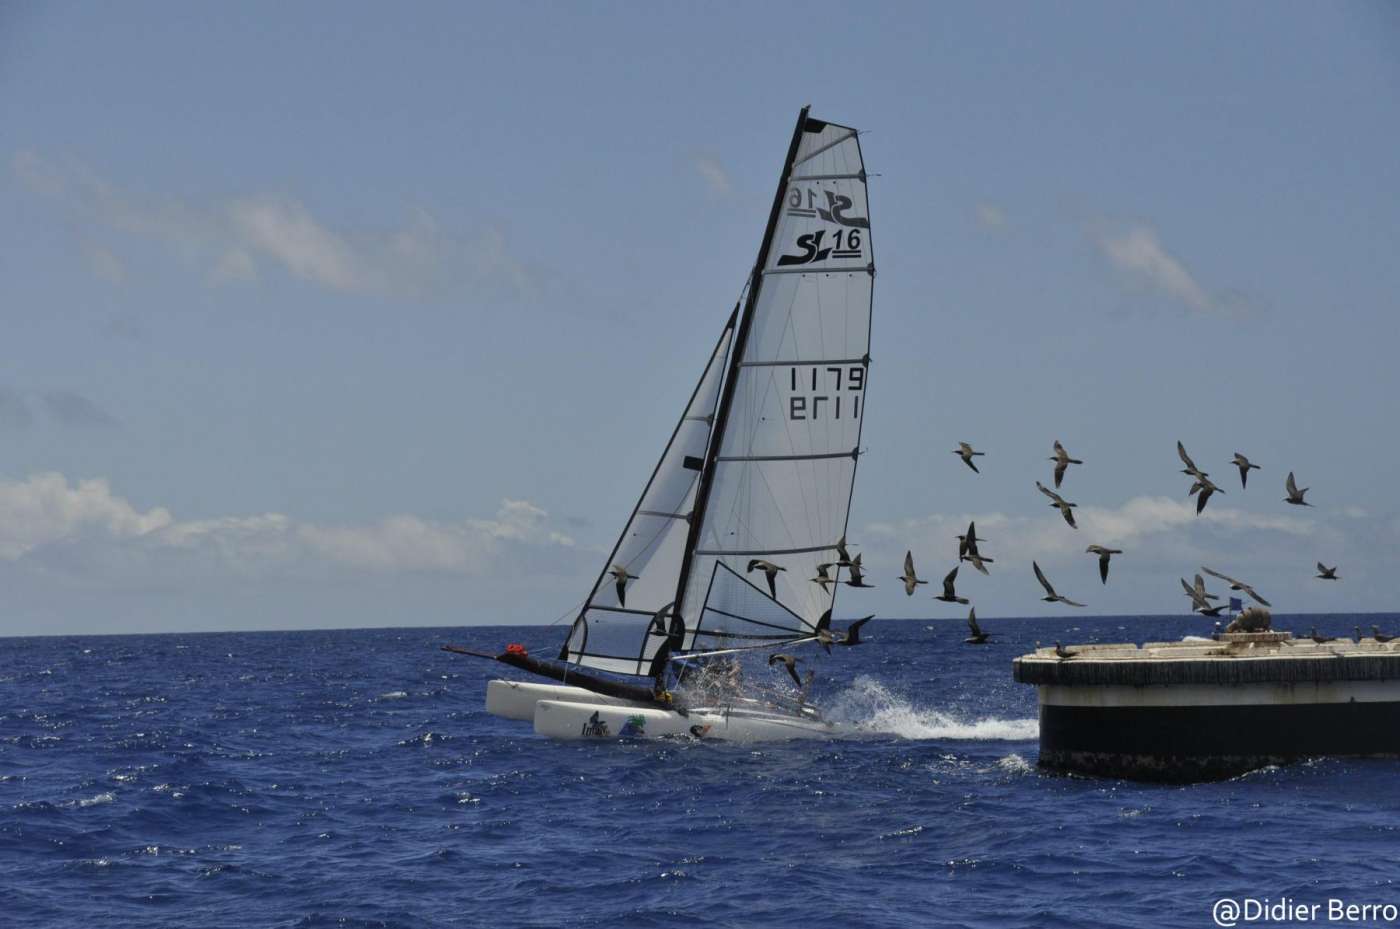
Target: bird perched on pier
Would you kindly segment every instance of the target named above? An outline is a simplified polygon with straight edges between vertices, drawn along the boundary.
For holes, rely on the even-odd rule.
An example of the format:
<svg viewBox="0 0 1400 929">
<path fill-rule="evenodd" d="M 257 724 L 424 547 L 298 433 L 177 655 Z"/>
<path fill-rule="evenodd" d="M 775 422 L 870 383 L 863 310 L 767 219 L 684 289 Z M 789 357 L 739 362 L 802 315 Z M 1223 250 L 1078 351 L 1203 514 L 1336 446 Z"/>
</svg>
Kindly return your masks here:
<svg viewBox="0 0 1400 929">
<path fill-rule="evenodd" d="M 1392 641 L 1395 637 L 1387 634 L 1381 633 L 1377 625 L 1372 625 L 1371 627 L 1374 639 L 1380 643 L 1386 643 Z"/>
<path fill-rule="evenodd" d="M 747 565 L 746 573 L 751 573 L 756 569 L 761 569 L 766 576 L 771 596 L 776 600 L 776 577 L 779 572 L 786 571 L 786 568 L 761 559 L 751 559 Z"/>
<path fill-rule="evenodd" d="M 628 581 L 638 579 L 638 576 L 630 574 L 624 566 L 615 563 L 608 572 L 615 578 L 615 587 L 619 605 L 625 607 L 625 592 Z"/>
<path fill-rule="evenodd" d="M 1312 506 L 1312 504 L 1306 502 L 1304 496 L 1309 488 L 1298 489 L 1295 480 L 1293 472 L 1290 471 L 1286 479 L 1286 488 L 1287 496 L 1283 501 L 1293 505 Z"/>
<path fill-rule="evenodd" d="M 927 581 L 918 578 L 915 569 L 911 551 L 907 551 L 904 563 L 904 573 L 899 579 L 903 581 L 906 594 L 911 597 L 914 593 L 917 585 L 927 584 Z"/>
<path fill-rule="evenodd" d="M 1336 640 L 1332 637 L 1319 634 L 1315 626 L 1311 629 L 1311 633 L 1308 637 L 1315 643 L 1319 644 L 1323 644 L 1334 641 Z"/>
<path fill-rule="evenodd" d="M 1182 442 L 1178 439 L 1177 446 L 1179 457 L 1186 466 L 1181 472 L 1191 476 L 1198 482 L 1207 477 L 1208 473 L 1203 471 L 1197 467 L 1185 449 Z"/>
<path fill-rule="evenodd" d="M 1358 644 L 1360 644 L 1362 640 L 1362 634 L 1359 625 L 1354 627 L 1354 641 Z"/>
<path fill-rule="evenodd" d="M 1056 462 L 1053 474 L 1055 488 L 1060 487 L 1068 465 L 1073 464 L 1083 464 L 1082 460 L 1072 458 L 1059 440 L 1055 440 L 1053 446 L 1055 455 L 1047 459 Z"/>
<path fill-rule="evenodd" d="M 1330 568 L 1326 567 L 1319 561 L 1317 564 L 1318 574 L 1315 579 L 1334 580 L 1339 580 L 1337 574 L 1338 566 L 1334 566 Z"/>
<path fill-rule="evenodd" d="M 1200 515 L 1204 509 L 1210 497 L 1215 493 L 1226 493 L 1208 478 L 1203 475 L 1196 479 L 1191 488 L 1188 495 L 1197 495 L 1196 515 Z"/>
<path fill-rule="evenodd" d="M 1085 604 L 1073 601 L 1057 593 L 1036 562 L 1033 561 L 1033 567 L 1036 578 L 1046 591 L 1047 596 L 1040 598 L 1046 602 L 1059 602 L 1076 607 L 1084 607 Z"/>
<path fill-rule="evenodd" d="M 990 638 L 990 634 L 983 631 L 978 624 L 975 615 L 975 608 L 971 608 L 968 618 L 969 636 L 964 641 L 965 644 L 971 644 L 976 645 L 985 644 Z"/>
<path fill-rule="evenodd" d="M 934 599 L 946 602 L 965 604 L 971 603 L 968 599 L 957 595 L 955 591 L 955 581 L 959 568 L 955 567 L 942 581 L 942 594 L 934 596 Z"/>
<path fill-rule="evenodd" d="M 1096 544 L 1092 544 L 1086 549 L 1086 553 L 1098 554 L 1099 558 L 1099 569 L 1102 583 L 1106 584 L 1111 556 L 1115 554 L 1122 554 L 1121 550 L 1112 549 Z"/>
<path fill-rule="evenodd" d="M 1265 599 L 1250 585 L 1204 566 L 1202 566 L 1202 571 L 1212 576 L 1227 582 L 1232 590 L 1237 590 L 1246 594 L 1252 599 L 1264 606 L 1271 606 L 1270 602 Z"/>
<path fill-rule="evenodd" d="M 816 566 L 817 576 L 808 580 L 821 586 L 824 592 L 829 590 L 829 586 L 837 581 L 828 573 L 829 569 L 836 565 L 833 563 L 821 563 Z"/>
<path fill-rule="evenodd" d="M 848 569 L 849 577 L 844 583 L 848 586 L 859 588 L 873 588 L 875 585 L 865 583 L 863 570 L 861 565 L 862 555 L 858 555 L 847 565 Z"/>
<path fill-rule="evenodd" d="M 768 661 L 768 666 L 773 667 L 780 663 L 783 664 L 796 685 L 801 689 L 803 686 L 803 682 L 796 669 L 796 664 L 801 660 L 791 655 L 776 653 L 769 656 Z"/>
<path fill-rule="evenodd" d="M 1059 510 L 1067 523 L 1073 528 L 1078 528 L 1071 510 L 1078 504 L 1065 501 L 1061 496 L 1037 481 L 1036 485 L 1041 492 L 1051 499 L 1051 505 Z"/>
<path fill-rule="evenodd" d="M 960 456 L 966 465 L 975 472 L 980 474 L 979 470 L 972 459 L 975 456 L 985 456 L 983 452 L 975 451 L 971 445 L 965 442 L 959 442 L 959 448 L 951 452 Z"/>
<path fill-rule="evenodd" d="M 1076 653 L 1064 647 L 1060 642 L 1056 641 L 1055 644 L 1055 653 L 1057 658 L 1064 660 L 1074 657 Z"/>
<path fill-rule="evenodd" d="M 1249 470 L 1260 469 L 1258 465 L 1251 463 L 1247 457 L 1236 451 L 1231 462 L 1239 468 L 1242 490 L 1247 486 L 1247 478 Z"/>
</svg>

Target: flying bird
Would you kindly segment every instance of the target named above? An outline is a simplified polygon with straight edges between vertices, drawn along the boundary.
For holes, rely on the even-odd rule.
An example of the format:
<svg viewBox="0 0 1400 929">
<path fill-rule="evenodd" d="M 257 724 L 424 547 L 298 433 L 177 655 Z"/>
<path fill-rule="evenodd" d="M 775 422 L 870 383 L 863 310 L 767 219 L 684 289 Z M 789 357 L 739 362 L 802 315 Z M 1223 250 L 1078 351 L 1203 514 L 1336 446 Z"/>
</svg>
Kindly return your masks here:
<svg viewBox="0 0 1400 929">
<path fill-rule="evenodd" d="M 979 452 L 974 450 L 971 445 L 965 442 L 959 442 L 959 448 L 951 453 L 959 455 L 967 466 L 977 473 L 980 473 L 973 460 L 973 456 L 984 456 L 985 452 Z"/>
<path fill-rule="evenodd" d="M 969 523 L 969 526 L 966 534 L 960 534 L 956 536 L 959 541 L 959 561 L 964 560 L 970 549 L 975 551 L 977 542 L 988 540 L 978 537 L 975 532 L 975 521 Z"/>
<path fill-rule="evenodd" d="M 848 586 L 859 588 L 875 587 L 875 585 L 865 583 L 861 562 L 862 556 L 858 555 L 848 565 L 849 578 L 844 583 Z"/>
<path fill-rule="evenodd" d="M 1046 602 L 1061 602 L 1071 606 L 1080 607 L 1084 607 L 1085 604 L 1073 601 L 1057 593 L 1035 561 L 1033 561 L 1033 567 L 1036 578 L 1046 591 L 1048 595 L 1040 599 Z"/>
<path fill-rule="evenodd" d="M 1071 509 L 1078 505 L 1065 501 L 1061 496 L 1037 481 L 1036 485 L 1040 491 L 1052 500 L 1051 505 L 1059 509 L 1066 522 L 1073 528 L 1078 528 Z"/>
<path fill-rule="evenodd" d="M 1106 584 L 1111 556 L 1115 554 L 1122 554 L 1121 550 L 1112 549 L 1096 544 L 1092 544 L 1086 549 L 1086 553 L 1098 554 L 1099 558 L 1099 571 L 1102 583 Z"/>
<path fill-rule="evenodd" d="M 784 665 L 787 671 L 792 678 L 794 682 L 799 688 L 803 688 L 803 682 L 796 669 L 796 665 L 800 659 L 788 654 L 775 653 L 769 656 L 768 661 L 768 665 L 772 667 L 780 663 Z"/>
<path fill-rule="evenodd" d="M 1270 602 L 1265 599 L 1250 585 L 1204 566 L 1202 566 L 1202 571 L 1228 583 L 1231 589 L 1241 591 L 1263 606 L 1271 606 Z"/>
<path fill-rule="evenodd" d="M 837 566 L 848 567 L 852 564 L 852 560 L 849 555 L 847 548 L 846 536 L 843 534 L 835 545 L 838 556 Z"/>
<path fill-rule="evenodd" d="M 1293 472 L 1290 471 L 1286 480 L 1286 491 L 1288 495 L 1285 499 L 1288 504 L 1307 506 L 1312 506 L 1304 500 L 1304 496 L 1309 488 L 1304 488 L 1299 490 L 1296 484 Z"/>
<path fill-rule="evenodd" d="M 628 581 L 633 580 L 638 578 L 638 576 L 630 574 L 625 567 L 614 563 L 609 572 L 615 579 L 615 586 L 618 600 L 620 606 L 625 607 L 625 591 Z"/>
<path fill-rule="evenodd" d="M 968 616 L 969 636 L 964 640 L 965 644 L 970 644 L 977 645 L 984 644 L 990 639 L 990 634 L 983 631 L 978 624 L 975 615 L 975 608 L 971 608 Z"/>
<path fill-rule="evenodd" d="M 787 569 L 762 559 L 751 559 L 747 565 L 746 573 L 752 573 L 756 568 L 762 570 L 766 576 L 771 595 L 776 601 L 776 577 L 778 572 L 786 571 Z"/>
<path fill-rule="evenodd" d="M 1215 493 L 1225 493 L 1207 477 L 1201 474 L 1192 485 L 1188 496 L 1199 494 L 1197 498 L 1196 513 L 1198 517 L 1204 509 L 1210 497 Z"/>
<path fill-rule="evenodd" d="M 1231 462 L 1239 468 L 1242 489 L 1247 486 L 1247 480 L 1248 472 L 1253 469 L 1260 469 L 1258 465 L 1251 463 L 1247 457 L 1236 451 Z"/>
<path fill-rule="evenodd" d="M 865 617 L 851 622 L 847 627 L 842 638 L 836 643 L 846 646 L 856 646 L 861 644 L 860 635 L 861 628 L 874 617 L 874 613 Z"/>
<path fill-rule="evenodd" d="M 1068 452 L 1059 441 L 1055 439 L 1053 447 L 1056 454 L 1047 460 L 1056 461 L 1054 472 L 1054 483 L 1056 488 L 1060 487 L 1063 478 L 1069 464 L 1083 464 L 1082 460 L 1071 458 Z"/>
<path fill-rule="evenodd" d="M 837 566 L 833 563 L 821 563 L 816 566 L 817 576 L 808 580 L 821 586 L 824 592 L 829 590 L 829 586 L 837 581 L 828 573 L 828 569 Z"/>
<path fill-rule="evenodd" d="M 1182 442 L 1178 439 L 1177 446 L 1179 457 L 1186 466 L 1182 473 L 1187 474 L 1195 478 L 1198 482 L 1204 479 L 1208 473 L 1199 469 L 1186 451 Z"/>
<path fill-rule="evenodd" d="M 964 560 L 972 564 L 975 569 L 984 575 L 990 574 L 985 565 L 993 563 L 993 559 L 981 556 L 980 553 L 974 550 L 970 550 Z"/>
<path fill-rule="evenodd" d="M 1220 599 L 1217 595 L 1210 594 L 1205 591 L 1203 578 L 1197 573 L 1194 587 L 1183 578 L 1180 582 L 1186 594 L 1193 601 L 1193 610 L 1198 611 L 1207 616 L 1217 616 L 1225 609 L 1225 605 L 1212 605 L 1209 600 Z"/>
<path fill-rule="evenodd" d="M 967 533 L 959 536 L 959 561 L 968 561 L 981 573 L 985 575 L 990 574 L 984 565 L 992 563 L 994 559 L 983 557 L 977 547 L 977 541 L 987 541 L 977 537 L 975 531 L 975 522 L 970 522 Z"/>
<path fill-rule="evenodd" d="M 957 596 L 954 585 L 959 568 L 955 567 L 943 580 L 942 585 L 942 595 L 936 595 L 934 599 L 946 602 L 952 602 L 962 604 L 968 604 L 970 601 L 966 598 Z"/>
<path fill-rule="evenodd" d="M 1316 566 L 1319 572 L 1315 579 L 1334 580 L 1340 580 L 1336 573 L 1338 566 L 1334 566 L 1330 568 L 1326 567 L 1319 561 Z"/>
<path fill-rule="evenodd" d="M 903 581 L 906 594 L 911 597 L 914 593 L 917 585 L 925 584 L 928 582 L 918 578 L 915 569 L 911 551 L 907 551 L 904 563 L 904 573 L 899 579 Z"/>
<path fill-rule="evenodd" d="M 832 644 L 851 647 L 861 644 L 860 631 L 864 624 L 874 618 L 873 614 L 850 623 L 844 632 L 833 633 L 826 627 L 825 623 L 820 624 L 814 637 L 819 644 L 830 654 Z"/>
</svg>

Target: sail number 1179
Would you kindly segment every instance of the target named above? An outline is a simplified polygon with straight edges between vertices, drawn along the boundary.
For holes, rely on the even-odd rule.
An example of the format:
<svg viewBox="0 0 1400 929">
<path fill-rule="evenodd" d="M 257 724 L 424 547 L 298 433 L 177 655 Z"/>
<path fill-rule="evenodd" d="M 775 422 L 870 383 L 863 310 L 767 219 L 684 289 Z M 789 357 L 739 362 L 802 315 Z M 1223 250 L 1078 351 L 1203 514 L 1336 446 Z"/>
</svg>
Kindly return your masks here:
<svg viewBox="0 0 1400 929">
<path fill-rule="evenodd" d="M 789 419 L 807 421 L 831 419 L 859 419 L 861 394 L 864 386 L 865 369 L 863 365 L 833 366 L 804 368 L 792 367 L 790 373 Z"/>
</svg>

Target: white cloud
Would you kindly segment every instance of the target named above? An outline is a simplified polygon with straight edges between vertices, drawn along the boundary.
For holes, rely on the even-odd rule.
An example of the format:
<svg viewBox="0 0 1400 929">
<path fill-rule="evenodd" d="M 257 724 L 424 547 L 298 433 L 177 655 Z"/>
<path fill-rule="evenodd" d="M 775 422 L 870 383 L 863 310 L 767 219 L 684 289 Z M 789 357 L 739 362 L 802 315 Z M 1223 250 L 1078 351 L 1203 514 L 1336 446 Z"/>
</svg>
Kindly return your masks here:
<svg viewBox="0 0 1400 929">
<path fill-rule="evenodd" d="M 1006 218 L 1003 209 L 993 204 L 984 202 L 977 204 L 976 211 L 978 221 L 981 226 L 988 229 L 997 229 L 1003 227 L 1006 223 Z"/>
<path fill-rule="evenodd" d="M 312 218 L 303 205 L 286 199 L 263 196 L 234 202 L 229 207 L 229 215 L 238 238 L 252 249 L 269 256 L 295 275 L 337 290 L 352 292 L 373 289 L 373 283 L 366 278 L 361 264 L 346 243 Z"/>
<path fill-rule="evenodd" d="M 720 197 L 728 197 L 732 191 L 732 184 L 728 173 L 718 159 L 708 155 L 696 155 L 692 160 L 693 167 L 705 182 L 711 194 Z"/>
<path fill-rule="evenodd" d="M 1154 230 L 1146 226 L 1138 225 L 1117 233 L 1101 235 L 1097 244 L 1109 261 L 1122 271 L 1179 300 L 1196 311 L 1205 312 L 1218 309 L 1217 303 L 1208 295 L 1181 261 L 1163 246 Z"/>
<path fill-rule="evenodd" d="M 19 558 L 40 547 L 95 533 L 112 539 L 127 539 L 141 537 L 171 525 L 173 521 L 169 512 L 160 506 L 142 513 L 124 499 L 114 496 L 105 480 L 83 480 L 72 486 L 62 474 L 50 472 L 34 475 L 22 482 L 0 481 L 0 558 L 11 560 Z"/>
<path fill-rule="evenodd" d="M 413 210 L 403 228 L 386 232 L 338 230 L 295 198 L 260 193 L 210 205 L 192 205 L 176 199 L 123 190 L 79 165 L 56 165 L 31 152 L 20 152 L 11 161 L 12 171 L 30 190 L 59 202 L 88 221 L 161 242 L 183 260 L 203 267 L 211 284 L 258 280 L 258 261 L 278 266 L 299 279 L 342 293 L 424 296 L 490 288 L 504 289 L 516 296 L 528 296 L 535 290 L 535 273 L 510 252 L 503 229 L 491 225 L 465 241 L 450 236 L 424 209 Z M 125 269 L 110 251 L 93 250 L 88 258 L 95 272 L 116 282 L 125 277 Z"/>
<path fill-rule="evenodd" d="M 61 474 L 45 472 L 22 481 L 0 480 L 0 561 L 41 557 L 49 546 L 84 546 L 130 548 L 130 554 L 147 557 L 147 569 L 157 570 L 173 558 L 203 554 L 218 568 L 240 573 L 294 574 L 325 567 L 378 572 L 442 572 L 470 576 L 509 572 L 530 553 L 572 550 L 574 539 L 553 528 L 547 511 L 527 501 L 505 499 L 494 517 L 446 524 L 408 515 L 394 515 L 371 525 L 329 526 L 300 522 L 279 513 L 178 522 L 163 506 L 142 511 L 112 491 L 104 479 L 71 483 Z M 120 562 L 128 570 L 135 563 L 128 558 Z"/>
</svg>

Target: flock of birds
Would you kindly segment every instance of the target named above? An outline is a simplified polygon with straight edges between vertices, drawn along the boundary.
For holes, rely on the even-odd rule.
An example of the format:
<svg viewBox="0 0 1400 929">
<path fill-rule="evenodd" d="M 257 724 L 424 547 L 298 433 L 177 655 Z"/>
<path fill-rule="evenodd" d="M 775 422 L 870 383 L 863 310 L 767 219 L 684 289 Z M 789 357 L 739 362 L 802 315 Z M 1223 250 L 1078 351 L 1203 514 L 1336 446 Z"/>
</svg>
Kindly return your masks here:
<svg viewBox="0 0 1400 929">
<path fill-rule="evenodd" d="M 958 536 L 958 564 L 942 579 L 941 590 L 934 600 L 971 606 L 969 598 L 957 594 L 956 580 L 963 562 L 986 576 L 994 559 L 982 553 L 978 544 L 988 540 L 978 536 L 974 521 Z M 1078 529 L 1073 510 L 1079 505 L 1066 499 L 1060 492 L 1070 465 L 1084 465 L 1084 460 L 1073 457 L 1059 440 L 1053 442 L 1053 489 L 1036 480 L 1036 487 L 1060 513 L 1069 528 Z M 869 587 L 859 554 L 851 558 L 844 535 L 837 545 L 837 560 L 817 566 L 817 576 L 810 580 L 825 588 L 837 582 L 854 587 Z M 1196 497 L 1196 515 L 1201 515 L 1213 495 L 1226 493 L 1192 459 L 1182 442 L 1176 442 L 1183 473 L 1193 479 L 1187 495 Z M 1207 591 L 1204 577 L 1197 573 L 1192 584 L 1181 578 L 1182 586 L 1192 605 L 1192 610 L 1215 618 L 1227 605 L 1212 602 L 1222 598 Z M 1253 585 L 1202 565 L 1201 572 L 1226 583 L 1231 589 L 1267 608 L 1270 604 Z M 1036 561 L 1032 562 L 1033 574 L 1045 592 L 1042 601 L 1084 608 L 1085 604 L 1059 593 Z M 1084 551 L 1097 557 L 1101 583 L 1107 584 L 1112 556 L 1124 554 L 1122 550 L 1092 543 Z M 899 576 L 907 596 L 913 596 L 918 586 L 929 583 L 917 575 L 912 551 L 906 551 L 903 574 Z M 1312 506 L 1304 498 L 1310 488 L 1299 488 L 1292 470 L 1286 475 L 1284 503 L 1297 506 Z M 753 559 L 748 566 L 749 573 L 760 569 L 767 577 L 770 592 L 776 597 L 776 574 L 786 569 L 762 559 Z M 977 623 L 975 607 L 969 608 L 967 644 L 984 644 L 992 637 Z M 1241 489 L 1246 489 L 1250 471 L 1262 469 L 1238 451 L 1229 462 L 1239 470 Z M 975 458 L 986 455 L 964 441 L 953 452 L 974 472 L 980 474 Z M 1338 581 L 1337 566 L 1328 567 L 1318 561 L 1316 579 Z M 849 577 L 843 581 L 832 570 L 845 567 Z M 1378 634 L 1378 641 L 1390 640 Z"/>
<path fill-rule="evenodd" d="M 957 594 L 956 581 L 963 562 L 984 575 L 990 575 L 988 566 L 996 562 L 981 551 L 978 544 L 988 540 L 978 537 L 975 522 L 970 522 L 965 533 L 958 534 L 958 564 L 943 578 L 935 600 L 969 606 L 967 645 L 985 645 L 993 636 L 981 628 L 968 598 Z M 816 565 L 816 576 L 808 579 L 827 591 L 834 583 L 856 588 L 871 588 L 860 553 L 852 557 L 844 534 L 835 546 L 837 560 Z M 1073 510 L 1078 506 L 1059 493 L 1071 465 L 1083 465 L 1085 461 L 1073 457 L 1058 439 L 1053 444 L 1053 490 L 1037 480 L 1036 486 L 1072 529 L 1078 529 Z M 1202 514 L 1213 495 L 1227 493 L 1196 465 L 1181 441 L 1177 442 L 1177 453 L 1184 467 L 1180 472 L 1193 479 L 1187 495 L 1196 497 L 1196 515 Z M 1208 592 L 1201 572 L 1189 584 L 1185 578 L 1179 580 L 1194 612 L 1216 618 L 1226 606 L 1218 595 Z M 1251 584 L 1202 565 L 1201 571 L 1265 607 L 1272 605 Z M 813 638 L 829 652 L 832 645 L 858 645 L 860 628 L 870 617 L 852 623 L 844 633 L 820 632 Z M 750 559 L 746 573 L 762 572 L 771 596 L 777 600 L 777 576 L 787 568 L 762 558 Z M 1075 607 L 1086 606 L 1058 592 L 1036 561 L 1031 561 L 1034 575 L 1046 594 L 1040 600 Z M 907 596 L 913 596 L 919 586 L 930 583 L 917 575 L 912 551 L 906 551 L 903 574 L 899 576 Z M 1101 583 L 1107 584 L 1112 557 L 1124 551 L 1092 543 L 1084 551 L 1097 557 Z M 811 685 L 796 673 L 797 657 L 777 652 L 768 658 L 769 667 L 783 666 L 799 688 Z M 1304 498 L 1310 488 L 1298 488 L 1293 471 L 1286 476 L 1283 502 L 1296 506 L 1312 506 Z M 613 576 L 619 604 L 624 607 L 627 583 L 637 578 L 617 563 L 608 572 Z M 1262 469 L 1238 451 L 1229 462 L 1239 470 L 1241 489 L 1246 489 L 1250 471 Z M 974 459 L 986 454 L 961 441 L 953 452 L 975 473 L 981 473 Z M 1338 581 L 1337 566 L 1328 567 L 1318 561 L 1316 579 Z M 1394 639 L 1372 626 L 1375 640 L 1384 643 Z M 1315 627 L 1309 638 L 1318 643 L 1335 641 L 1318 633 Z M 1056 642 L 1056 654 L 1065 659 L 1074 653 Z M 1360 627 L 1356 627 L 1356 641 L 1361 641 Z M 841 568 L 847 569 L 845 579 L 840 577 Z"/>
</svg>

